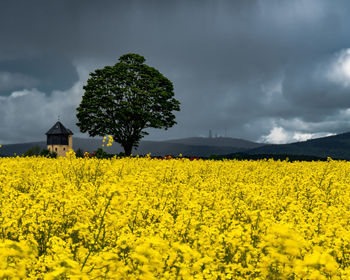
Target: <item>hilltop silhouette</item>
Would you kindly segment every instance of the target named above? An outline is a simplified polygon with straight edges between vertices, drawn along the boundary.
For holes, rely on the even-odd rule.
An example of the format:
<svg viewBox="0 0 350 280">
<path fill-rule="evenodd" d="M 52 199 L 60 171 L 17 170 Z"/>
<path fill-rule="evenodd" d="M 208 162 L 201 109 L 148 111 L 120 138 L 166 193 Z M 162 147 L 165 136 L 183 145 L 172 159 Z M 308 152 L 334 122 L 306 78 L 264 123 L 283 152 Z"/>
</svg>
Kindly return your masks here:
<svg viewBox="0 0 350 280">
<path fill-rule="evenodd" d="M 270 144 L 258 143 L 242 139 L 226 137 L 209 138 L 201 137 L 196 137 L 159 141 L 141 141 L 138 149 L 132 151 L 134 155 L 138 154 L 143 155 L 150 153 L 155 156 L 173 155 L 177 157 L 180 153 L 184 156 L 208 157 L 212 155 L 224 155 L 230 158 L 240 155 L 244 158 L 260 158 L 276 156 L 280 157 L 287 156 L 294 156 L 301 159 L 305 156 L 311 159 L 325 158 L 330 157 L 336 159 L 350 160 L 350 133 L 344 133 L 336 135 L 287 144 Z M 21 155 L 30 148 L 34 146 L 38 146 L 43 149 L 47 148 L 45 140 L 40 142 L 23 143 L 4 145 L 0 150 L 0 156 L 6 156 Z M 93 138 L 74 138 L 73 147 L 75 151 L 79 148 L 85 151 L 92 152 L 101 148 L 102 140 Z M 111 147 L 105 148 L 106 152 L 116 154 L 124 151 L 119 144 L 115 143 Z"/>
</svg>

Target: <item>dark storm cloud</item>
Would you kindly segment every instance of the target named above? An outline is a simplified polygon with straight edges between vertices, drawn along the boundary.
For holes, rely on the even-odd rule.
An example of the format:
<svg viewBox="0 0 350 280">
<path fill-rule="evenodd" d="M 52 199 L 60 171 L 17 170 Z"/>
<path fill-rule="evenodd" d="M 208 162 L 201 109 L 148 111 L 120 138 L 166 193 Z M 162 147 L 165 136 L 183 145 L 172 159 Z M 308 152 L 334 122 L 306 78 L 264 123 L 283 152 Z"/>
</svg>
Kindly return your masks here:
<svg viewBox="0 0 350 280">
<path fill-rule="evenodd" d="M 350 106 L 349 83 L 350 77 L 340 73 L 347 56 L 346 51 L 350 46 L 348 27 L 350 23 L 348 17 L 350 5 L 347 1 L 332 2 L 311 0 L 281 1 L 151 1 L 12 1 L 2 5 L 0 12 L 0 96 L 0 106 L 13 104 L 12 112 L 4 108 L 2 114 L 13 127 L 20 121 L 24 113 L 17 110 L 16 103 L 29 96 L 39 101 L 27 107 L 27 112 L 39 118 L 37 128 L 43 130 L 51 125 L 55 114 L 65 113 L 66 121 L 76 133 L 74 110 L 81 98 L 83 84 L 91 71 L 106 65 L 113 65 L 123 53 L 136 52 L 145 56 L 148 64 L 156 68 L 174 82 L 176 96 L 182 103 L 180 112 L 176 113 L 178 125 L 168 131 L 152 130 L 149 139 L 158 139 L 206 135 L 211 128 L 214 133 L 254 140 L 282 141 L 292 141 L 295 134 L 335 133 L 349 130 L 347 110 Z M 35 114 L 38 102 L 46 109 L 46 118 Z M 11 136 L 2 129 L 1 134 L 9 141 L 17 141 L 17 136 Z"/>
<path fill-rule="evenodd" d="M 26 88 L 32 88 L 34 87 L 44 92 L 49 93 L 54 89 L 63 90 L 68 89 L 78 80 L 78 76 L 76 70 L 71 61 L 59 56 L 47 56 L 39 55 L 41 56 L 27 58 L 6 60 L 4 61 L 0 61 L 0 78 L 2 76 L 1 71 L 7 71 L 3 73 L 8 73 L 9 78 L 5 79 L 6 75 L 4 74 L 4 79 L 2 79 L 0 87 L 0 95 L 8 95 L 15 90 L 20 90 Z"/>
</svg>

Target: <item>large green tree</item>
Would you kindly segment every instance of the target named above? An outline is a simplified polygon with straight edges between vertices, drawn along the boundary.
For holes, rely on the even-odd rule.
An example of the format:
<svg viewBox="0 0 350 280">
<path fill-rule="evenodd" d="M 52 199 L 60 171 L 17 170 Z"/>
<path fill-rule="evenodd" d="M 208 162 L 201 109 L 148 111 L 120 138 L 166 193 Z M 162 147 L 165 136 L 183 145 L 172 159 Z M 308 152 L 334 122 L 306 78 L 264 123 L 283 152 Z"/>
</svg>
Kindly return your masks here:
<svg viewBox="0 0 350 280">
<path fill-rule="evenodd" d="M 125 155 L 130 155 L 133 147 L 137 148 L 141 138 L 148 134 L 144 129 L 151 128 L 162 128 L 166 130 L 176 124 L 175 115 L 171 112 L 180 110 L 180 102 L 174 98 L 174 91 L 172 82 L 161 74 L 158 70 L 145 64 L 145 58 L 137 54 L 130 53 L 124 55 L 119 58 L 119 62 L 112 66 L 108 66 L 91 73 L 86 85 L 82 88 L 85 90 L 82 100 L 77 110 L 78 126 L 82 132 L 88 132 L 90 136 L 99 136 L 112 135 L 115 141 L 121 144 L 125 151 Z"/>
</svg>

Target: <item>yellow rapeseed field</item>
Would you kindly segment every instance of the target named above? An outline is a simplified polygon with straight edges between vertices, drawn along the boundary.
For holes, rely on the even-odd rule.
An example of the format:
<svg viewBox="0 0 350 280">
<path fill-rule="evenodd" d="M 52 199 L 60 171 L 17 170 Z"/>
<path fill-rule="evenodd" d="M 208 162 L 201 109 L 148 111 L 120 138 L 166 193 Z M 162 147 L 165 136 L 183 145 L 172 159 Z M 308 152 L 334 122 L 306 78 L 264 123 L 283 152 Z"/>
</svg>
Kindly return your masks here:
<svg viewBox="0 0 350 280">
<path fill-rule="evenodd" d="M 350 163 L 330 160 L 326 162 L 237 161 L 192 161 L 185 159 L 158 160 L 149 158 L 130 158 L 103 160 L 91 158 L 78 158 L 71 152 L 67 158 L 51 159 L 39 157 L 25 158 L 0 158 L 0 279 L 350 279 Z"/>
</svg>

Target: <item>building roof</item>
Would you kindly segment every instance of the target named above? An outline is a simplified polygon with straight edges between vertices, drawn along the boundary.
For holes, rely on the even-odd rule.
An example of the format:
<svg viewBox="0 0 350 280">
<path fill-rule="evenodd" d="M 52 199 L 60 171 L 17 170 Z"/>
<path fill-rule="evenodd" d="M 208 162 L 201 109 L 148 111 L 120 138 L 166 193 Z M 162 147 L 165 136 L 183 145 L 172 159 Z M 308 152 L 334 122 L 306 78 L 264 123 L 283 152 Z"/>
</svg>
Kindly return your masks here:
<svg viewBox="0 0 350 280">
<path fill-rule="evenodd" d="M 54 135 L 52 134 L 59 135 L 73 135 L 73 133 L 68 129 L 59 121 L 57 121 L 55 125 L 47 132 L 46 131 L 46 135 Z"/>
</svg>

